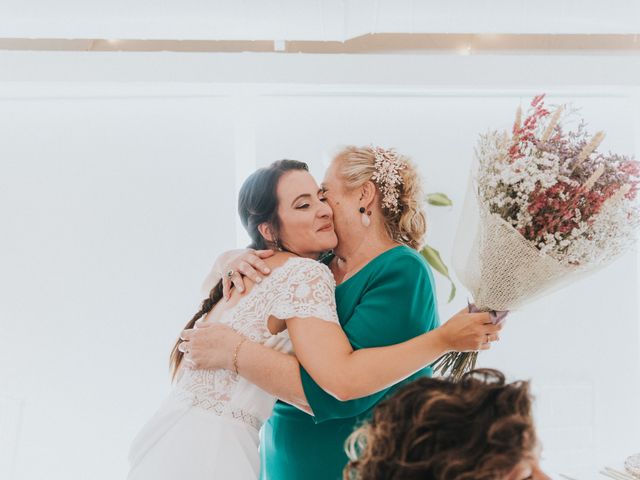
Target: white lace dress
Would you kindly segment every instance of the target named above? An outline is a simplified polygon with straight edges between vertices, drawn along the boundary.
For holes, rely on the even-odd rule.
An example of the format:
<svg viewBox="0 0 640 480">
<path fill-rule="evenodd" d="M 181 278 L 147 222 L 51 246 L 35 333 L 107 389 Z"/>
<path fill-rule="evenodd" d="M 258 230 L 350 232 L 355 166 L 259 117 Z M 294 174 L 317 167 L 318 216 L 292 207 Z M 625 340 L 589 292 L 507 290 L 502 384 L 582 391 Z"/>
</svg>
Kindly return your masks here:
<svg viewBox="0 0 640 480">
<path fill-rule="evenodd" d="M 258 431 L 271 414 L 276 398 L 228 370 L 211 371 L 182 368 L 172 392 L 134 440 L 129 454 L 130 468 L 128 480 L 200 479 L 253 480 L 259 477 Z M 338 324 L 334 294 L 335 284 L 332 274 L 326 266 L 310 259 L 293 257 L 277 268 L 234 306 L 222 313 L 219 320 L 252 340 L 283 352 L 291 352 L 291 344 L 286 330 L 273 336 L 268 329 L 267 323 L 270 316 L 285 319 L 296 317 L 314 317 Z"/>
</svg>

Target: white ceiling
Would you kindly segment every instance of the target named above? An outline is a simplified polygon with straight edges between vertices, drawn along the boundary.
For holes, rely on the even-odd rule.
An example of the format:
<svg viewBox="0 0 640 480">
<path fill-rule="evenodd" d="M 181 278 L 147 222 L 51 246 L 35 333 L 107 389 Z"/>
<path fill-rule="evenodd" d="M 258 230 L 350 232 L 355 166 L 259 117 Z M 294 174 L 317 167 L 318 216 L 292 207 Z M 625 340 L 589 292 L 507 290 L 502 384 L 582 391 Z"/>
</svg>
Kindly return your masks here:
<svg viewBox="0 0 640 480">
<path fill-rule="evenodd" d="M 451 0 L 447 1 L 423 0 L 55 0 L 0 0 L 0 39 L 130 39 L 211 40 L 343 41 L 372 33 L 447 33 L 470 34 L 476 33 L 575 34 L 640 34 L 640 0 Z"/>
</svg>

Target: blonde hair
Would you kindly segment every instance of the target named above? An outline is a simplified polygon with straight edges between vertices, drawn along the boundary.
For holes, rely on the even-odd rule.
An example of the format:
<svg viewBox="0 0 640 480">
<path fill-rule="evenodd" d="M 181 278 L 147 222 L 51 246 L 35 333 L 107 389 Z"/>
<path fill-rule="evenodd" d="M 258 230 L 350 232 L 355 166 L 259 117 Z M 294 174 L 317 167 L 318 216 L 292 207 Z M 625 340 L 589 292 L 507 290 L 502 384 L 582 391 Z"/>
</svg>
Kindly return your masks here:
<svg viewBox="0 0 640 480">
<path fill-rule="evenodd" d="M 423 194 L 421 182 L 416 166 L 406 157 L 400 156 L 405 166 L 398 172 L 402 180 L 398 187 L 398 211 L 380 205 L 384 218 L 384 222 L 387 233 L 394 240 L 417 250 L 421 249 L 426 232 L 427 226 L 426 218 L 423 206 Z M 344 180 L 346 188 L 350 190 L 359 188 L 368 181 L 372 181 L 376 186 L 378 193 L 382 193 L 379 184 L 372 178 L 376 172 L 376 155 L 373 147 L 362 147 L 348 146 L 341 150 L 334 158 L 339 176 Z"/>
</svg>

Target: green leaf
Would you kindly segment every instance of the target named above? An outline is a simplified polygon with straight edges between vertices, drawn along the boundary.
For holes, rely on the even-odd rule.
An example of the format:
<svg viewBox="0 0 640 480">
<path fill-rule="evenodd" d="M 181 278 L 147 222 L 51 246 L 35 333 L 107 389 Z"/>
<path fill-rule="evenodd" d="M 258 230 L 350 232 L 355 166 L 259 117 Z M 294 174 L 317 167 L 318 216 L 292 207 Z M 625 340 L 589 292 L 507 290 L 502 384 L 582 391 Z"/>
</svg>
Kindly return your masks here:
<svg viewBox="0 0 640 480">
<path fill-rule="evenodd" d="M 430 205 L 439 206 L 452 206 L 453 202 L 449 199 L 447 195 L 443 193 L 431 193 L 427 195 L 426 200 Z"/>
<path fill-rule="evenodd" d="M 450 294 L 448 300 L 449 304 L 455 296 L 456 292 L 456 288 L 455 284 L 451 278 L 449 272 L 448 268 L 442 259 L 438 251 L 428 245 L 425 245 L 421 252 L 420 252 L 427 262 L 433 268 L 448 279 L 451 283 L 451 287 Z"/>
</svg>

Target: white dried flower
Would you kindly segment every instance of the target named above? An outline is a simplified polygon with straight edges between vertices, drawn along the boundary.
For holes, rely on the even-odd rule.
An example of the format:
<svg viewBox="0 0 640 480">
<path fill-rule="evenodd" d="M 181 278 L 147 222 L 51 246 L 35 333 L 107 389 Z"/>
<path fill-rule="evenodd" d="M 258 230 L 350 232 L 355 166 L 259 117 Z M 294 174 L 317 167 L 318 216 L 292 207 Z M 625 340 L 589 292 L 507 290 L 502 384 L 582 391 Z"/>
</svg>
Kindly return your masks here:
<svg viewBox="0 0 640 480">
<path fill-rule="evenodd" d="M 402 178 L 399 172 L 406 167 L 406 163 L 397 153 L 394 149 L 387 149 L 372 146 L 371 148 L 375 156 L 375 171 L 372 176 L 372 181 L 374 181 L 382 193 L 382 206 L 394 213 L 400 212 L 398 202 L 400 194 L 398 187 L 402 184 Z"/>
</svg>

